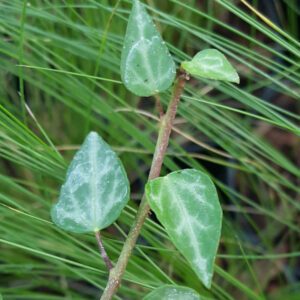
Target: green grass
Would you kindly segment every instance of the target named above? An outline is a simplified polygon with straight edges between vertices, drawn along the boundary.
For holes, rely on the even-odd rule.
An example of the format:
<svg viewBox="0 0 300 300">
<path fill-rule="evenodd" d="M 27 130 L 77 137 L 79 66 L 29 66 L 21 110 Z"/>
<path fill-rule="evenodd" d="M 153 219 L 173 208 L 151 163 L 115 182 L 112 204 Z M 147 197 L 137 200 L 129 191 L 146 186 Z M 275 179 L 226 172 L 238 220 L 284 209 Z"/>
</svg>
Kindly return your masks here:
<svg viewBox="0 0 300 300">
<path fill-rule="evenodd" d="M 97 299 L 106 283 L 107 274 L 98 252 L 94 236 L 69 234 L 58 229 L 51 222 L 49 212 L 51 205 L 56 201 L 60 185 L 63 181 L 67 165 L 79 144 L 90 130 L 95 130 L 118 151 L 130 178 L 133 192 L 132 199 L 116 224 L 106 230 L 104 242 L 111 257 L 115 262 L 136 211 L 151 160 L 157 129 L 156 113 L 153 99 L 141 99 L 128 93 L 120 81 L 119 66 L 123 39 L 131 1 L 34 0 L 27 3 L 19 0 L 1 0 L 0 5 L 0 152 L 2 158 L 0 162 L 0 292 L 5 299 Z M 300 81 L 299 20 L 297 1 L 284 1 L 288 18 L 279 30 L 267 24 L 238 1 L 221 0 L 209 1 L 148 1 L 149 11 L 157 23 L 177 63 L 192 56 L 201 49 L 213 47 L 223 52 L 238 70 L 242 80 L 240 85 L 191 80 L 180 105 L 176 127 L 165 162 L 163 174 L 186 166 L 210 171 L 218 188 L 224 211 L 223 231 L 212 291 L 205 290 L 185 260 L 176 250 L 159 224 L 152 218 L 147 221 L 116 299 L 141 299 L 145 293 L 163 284 L 175 283 L 191 287 L 203 294 L 205 299 L 300 299 L 299 273 L 297 278 L 296 269 L 299 264 L 299 191 L 297 178 L 300 174 L 297 164 L 299 148 L 299 85 Z M 161 96 L 165 106 L 171 97 L 169 91 Z"/>
</svg>

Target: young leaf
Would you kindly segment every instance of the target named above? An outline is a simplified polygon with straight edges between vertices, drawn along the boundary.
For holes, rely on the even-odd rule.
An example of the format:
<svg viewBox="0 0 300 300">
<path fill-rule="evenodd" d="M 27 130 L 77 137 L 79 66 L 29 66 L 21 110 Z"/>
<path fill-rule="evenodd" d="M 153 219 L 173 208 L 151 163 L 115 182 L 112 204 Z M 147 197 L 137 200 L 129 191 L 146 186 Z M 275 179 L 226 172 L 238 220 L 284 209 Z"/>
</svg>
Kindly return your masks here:
<svg viewBox="0 0 300 300">
<path fill-rule="evenodd" d="M 78 233 L 97 231 L 106 227 L 113 223 L 118 217 L 129 199 L 129 183 L 124 169 L 121 162 L 113 150 L 103 140 L 97 133 L 91 132 L 86 138 L 80 149 L 75 155 L 68 169 L 65 182 L 61 188 L 59 200 L 53 207 L 51 213 L 53 222 L 58 226 L 67 231 Z"/>
<path fill-rule="evenodd" d="M 183 69 L 192 75 L 210 79 L 217 80 L 239 83 L 240 81 L 239 77 L 236 71 L 230 63 L 223 54 L 219 51 L 215 49 L 207 49 L 197 53 L 191 61 L 184 61 L 181 65 Z"/>
<path fill-rule="evenodd" d="M 158 288 L 153 291 L 144 297 L 143 300 L 184 300 L 201 300 L 200 296 L 197 292 L 190 288 L 180 286 L 172 285 L 165 285 L 163 286 Z"/>
<path fill-rule="evenodd" d="M 166 90 L 170 87 L 174 80 L 176 72 L 175 64 L 167 48 L 154 24 L 145 9 L 144 5 L 137 0 L 134 0 L 132 10 L 129 19 L 122 53 L 121 64 L 121 73 L 122 79 L 126 87 L 133 93 L 139 96 L 150 96 Z"/>
<path fill-rule="evenodd" d="M 192 169 L 184 170 L 171 173 L 169 175 L 152 180 L 146 185 L 146 196 L 149 202 L 151 208 L 165 228 L 172 241 L 181 253 L 185 256 L 200 279 L 207 288 L 210 288 L 213 272 L 215 258 L 220 238 L 222 217 L 222 212 L 215 187 L 209 176 L 202 172 Z"/>
</svg>

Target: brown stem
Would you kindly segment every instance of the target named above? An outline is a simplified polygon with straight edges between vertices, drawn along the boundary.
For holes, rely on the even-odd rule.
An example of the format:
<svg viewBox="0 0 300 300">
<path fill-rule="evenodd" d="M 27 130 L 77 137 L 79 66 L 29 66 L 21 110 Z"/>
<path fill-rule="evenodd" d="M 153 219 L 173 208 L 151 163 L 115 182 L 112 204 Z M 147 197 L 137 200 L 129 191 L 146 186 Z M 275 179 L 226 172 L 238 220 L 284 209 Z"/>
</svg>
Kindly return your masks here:
<svg viewBox="0 0 300 300">
<path fill-rule="evenodd" d="M 101 256 L 103 259 L 105 263 L 108 270 L 109 270 L 110 272 L 113 267 L 113 265 L 108 256 L 105 249 L 101 238 L 100 231 L 96 231 L 95 234 L 98 244 L 99 249 Z"/>
<path fill-rule="evenodd" d="M 160 100 L 160 98 L 158 94 L 157 94 L 154 96 L 156 101 L 155 103 L 156 109 L 159 114 L 160 119 L 162 119 L 162 118 L 164 115 L 164 109 Z"/>
<path fill-rule="evenodd" d="M 159 133 L 153 158 L 151 168 L 149 173 L 148 180 L 154 179 L 160 175 L 161 168 L 163 163 L 163 159 L 167 149 L 174 120 L 176 115 L 178 104 L 184 88 L 185 83 L 187 79 L 187 75 L 183 70 L 179 70 L 174 87 L 173 94 L 166 113 L 161 120 Z M 110 272 L 108 282 L 100 300 L 110 300 L 119 287 L 121 280 L 126 268 L 130 256 L 134 248 L 141 229 L 150 210 L 146 197 L 143 195 L 134 223 L 132 225 L 117 262 L 115 266 Z"/>
</svg>

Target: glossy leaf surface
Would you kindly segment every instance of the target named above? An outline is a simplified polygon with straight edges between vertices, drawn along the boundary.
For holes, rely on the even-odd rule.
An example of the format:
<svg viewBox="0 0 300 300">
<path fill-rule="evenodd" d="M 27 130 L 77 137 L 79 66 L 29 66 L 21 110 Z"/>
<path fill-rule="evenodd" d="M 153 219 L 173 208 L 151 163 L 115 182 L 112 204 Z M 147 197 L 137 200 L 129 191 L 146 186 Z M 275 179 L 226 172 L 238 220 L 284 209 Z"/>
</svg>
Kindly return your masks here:
<svg viewBox="0 0 300 300">
<path fill-rule="evenodd" d="M 121 64 L 121 73 L 122 79 L 126 87 L 133 93 L 139 96 L 150 96 L 166 90 L 170 87 L 174 80 L 176 72 L 175 64 L 167 48 L 153 22 L 145 9 L 144 5 L 137 0 L 134 0 L 132 10 L 129 19 L 122 53 Z"/>
<path fill-rule="evenodd" d="M 184 300 L 201 300 L 200 296 L 197 292 L 192 289 L 185 287 L 173 285 L 165 285 L 163 286 L 158 288 L 153 291 L 147 295 L 145 296 L 143 300 Z"/>
<path fill-rule="evenodd" d="M 236 71 L 230 63 L 223 54 L 219 51 L 215 49 L 207 49 L 197 53 L 191 61 L 186 61 L 182 62 L 182 68 L 190 74 L 192 75 L 210 79 L 217 80 L 239 83 L 240 81 L 239 77 Z"/>
<path fill-rule="evenodd" d="M 196 273 L 205 286 L 209 288 L 211 285 L 215 258 L 219 242 L 221 232 L 222 212 L 215 187 L 209 176 L 202 172 L 192 169 L 173 172 L 164 177 L 160 177 L 149 182 L 146 187 L 146 195 L 151 208 L 165 228 L 172 241 L 180 252 L 184 255 Z"/>
<path fill-rule="evenodd" d="M 65 230 L 70 232 L 81 233 L 95 231 L 102 229 L 110 225 L 117 219 L 129 198 L 129 185 L 127 176 L 121 162 L 114 151 L 103 140 L 97 133 L 91 132 L 86 138 L 81 147 L 75 155 L 68 169 L 65 182 L 61 188 L 59 200 L 53 207 L 51 213 L 52 219 L 55 224 Z"/>
</svg>

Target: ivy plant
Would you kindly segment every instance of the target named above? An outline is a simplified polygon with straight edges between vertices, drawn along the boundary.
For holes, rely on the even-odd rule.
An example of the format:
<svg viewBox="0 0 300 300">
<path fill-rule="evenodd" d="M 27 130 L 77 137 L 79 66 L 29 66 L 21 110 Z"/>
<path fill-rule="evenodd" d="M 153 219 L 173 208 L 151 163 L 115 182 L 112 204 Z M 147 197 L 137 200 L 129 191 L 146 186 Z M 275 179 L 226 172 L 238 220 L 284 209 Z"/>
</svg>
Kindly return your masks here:
<svg viewBox="0 0 300 300">
<path fill-rule="evenodd" d="M 174 80 L 176 72 L 175 64 L 165 43 L 150 17 L 147 13 L 143 4 L 136 0 L 134 0 L 132 10 L 129 19 L 122 53 L 121 64 L 121 73 L 122 79 L 126 87 L 133 93 L 139 96 L 150 96 L 166 90 L 170 87 Z"/>
<path fill-rule="evenodd" d="M 101 239 L 100 231 L 110 225 L 117 219 L 129 198 L 129 182 L 123 166 L 116 154 L 104 140 L 95 131 L 89 134 L 74 157 L 69 167 L 65 182 L 62 186 L 58 202 L 52 207 L 51 216 L 55 224 L 64 230 L 76 233 L 95 232 L 101 254 L 109 270 L 108 283 L 101 297 L 102 300 L 111 299 L 117 290 L 142 226 L 151 208 L 164 227 L 174 245 L 186 259 L 195 273 L 206 288 L 211 288 L 215 259 L 221 234 L 222 212 L 214 182 L 205 171 L 192 169 L 181 170 L 159 177 L 180 99 L 189 76 L 227 82 L 239 83 L 239 77 L 235 69 L 221 52 L 215 49 L 206 49 L 198 53 L 189 61 L 183 61 L 177 71 L 175 63 L 165 43 L 143 4 L 139 0 L 134 0 L 125 36 L 121 59 L 121 77 L 126 88 L 136 96 L 149 97 L 168 90 L 173 83 L 173 90 L 166 112 L 161 115 L 157 140 L 148 180 L 145 186 L 145 194 L 142 200 L 136 217 L 117 261 L 114 265 L 108 257 Z M 146 295 L 144 300 L 163 299 L 201 299 L 199 294 L 187 287 L 173 286 L 166 285 L 159 288 Z"/>
<path fill-rule="evenodd" d="M 210 288 L 211 284 L 215 258 L 219 242 L 221 231 L 222 212 L 216 189 L 212 181 L 208 175 L 198 170 L 189 169 L 172 172 L 166 176 L 155 179 L 147 183 L 146 188 L 146 194 L 151 208 L 165 228 L 174 244 L 190 263 L 195 272 L 206 287 Z"/>
<path fill-rule="evenodd" d="M 201 300 L 200 296 L 197 292 L 190 288 L 180 286 L 172 285 L 164 285 L 154 290 L 143 298 L 143 300 L 184 300 Z"/>
<path fill-rule="evenodd" d="M 129 199 L 129 184 L 126 173 L 121 162 L 114 151 L 104 141 L 96 132 L 91 132 L 87 137 L 79 150 L 74 157 L 68 169 L 65 182 L 62 186 L 58 203 L 53 206 L 51 213 L 52 219 L 58 226 L 67 231 L 78 233 L 95 232 L 107 227 L 113 223 L 118 217 Z"/>
<path fill-rule="evenodd" d="M 239 83 L 240 79 L 236 71 L 230 63 L 223 54 L 219 51 L 215 49 L 205 49 L 205 50 L 198 52 L 191 61 L 184 61 L 181 65 L 183 69 L 191 75 L 209 79 L 224 81 L 230 82 Z"/>
</svg>

